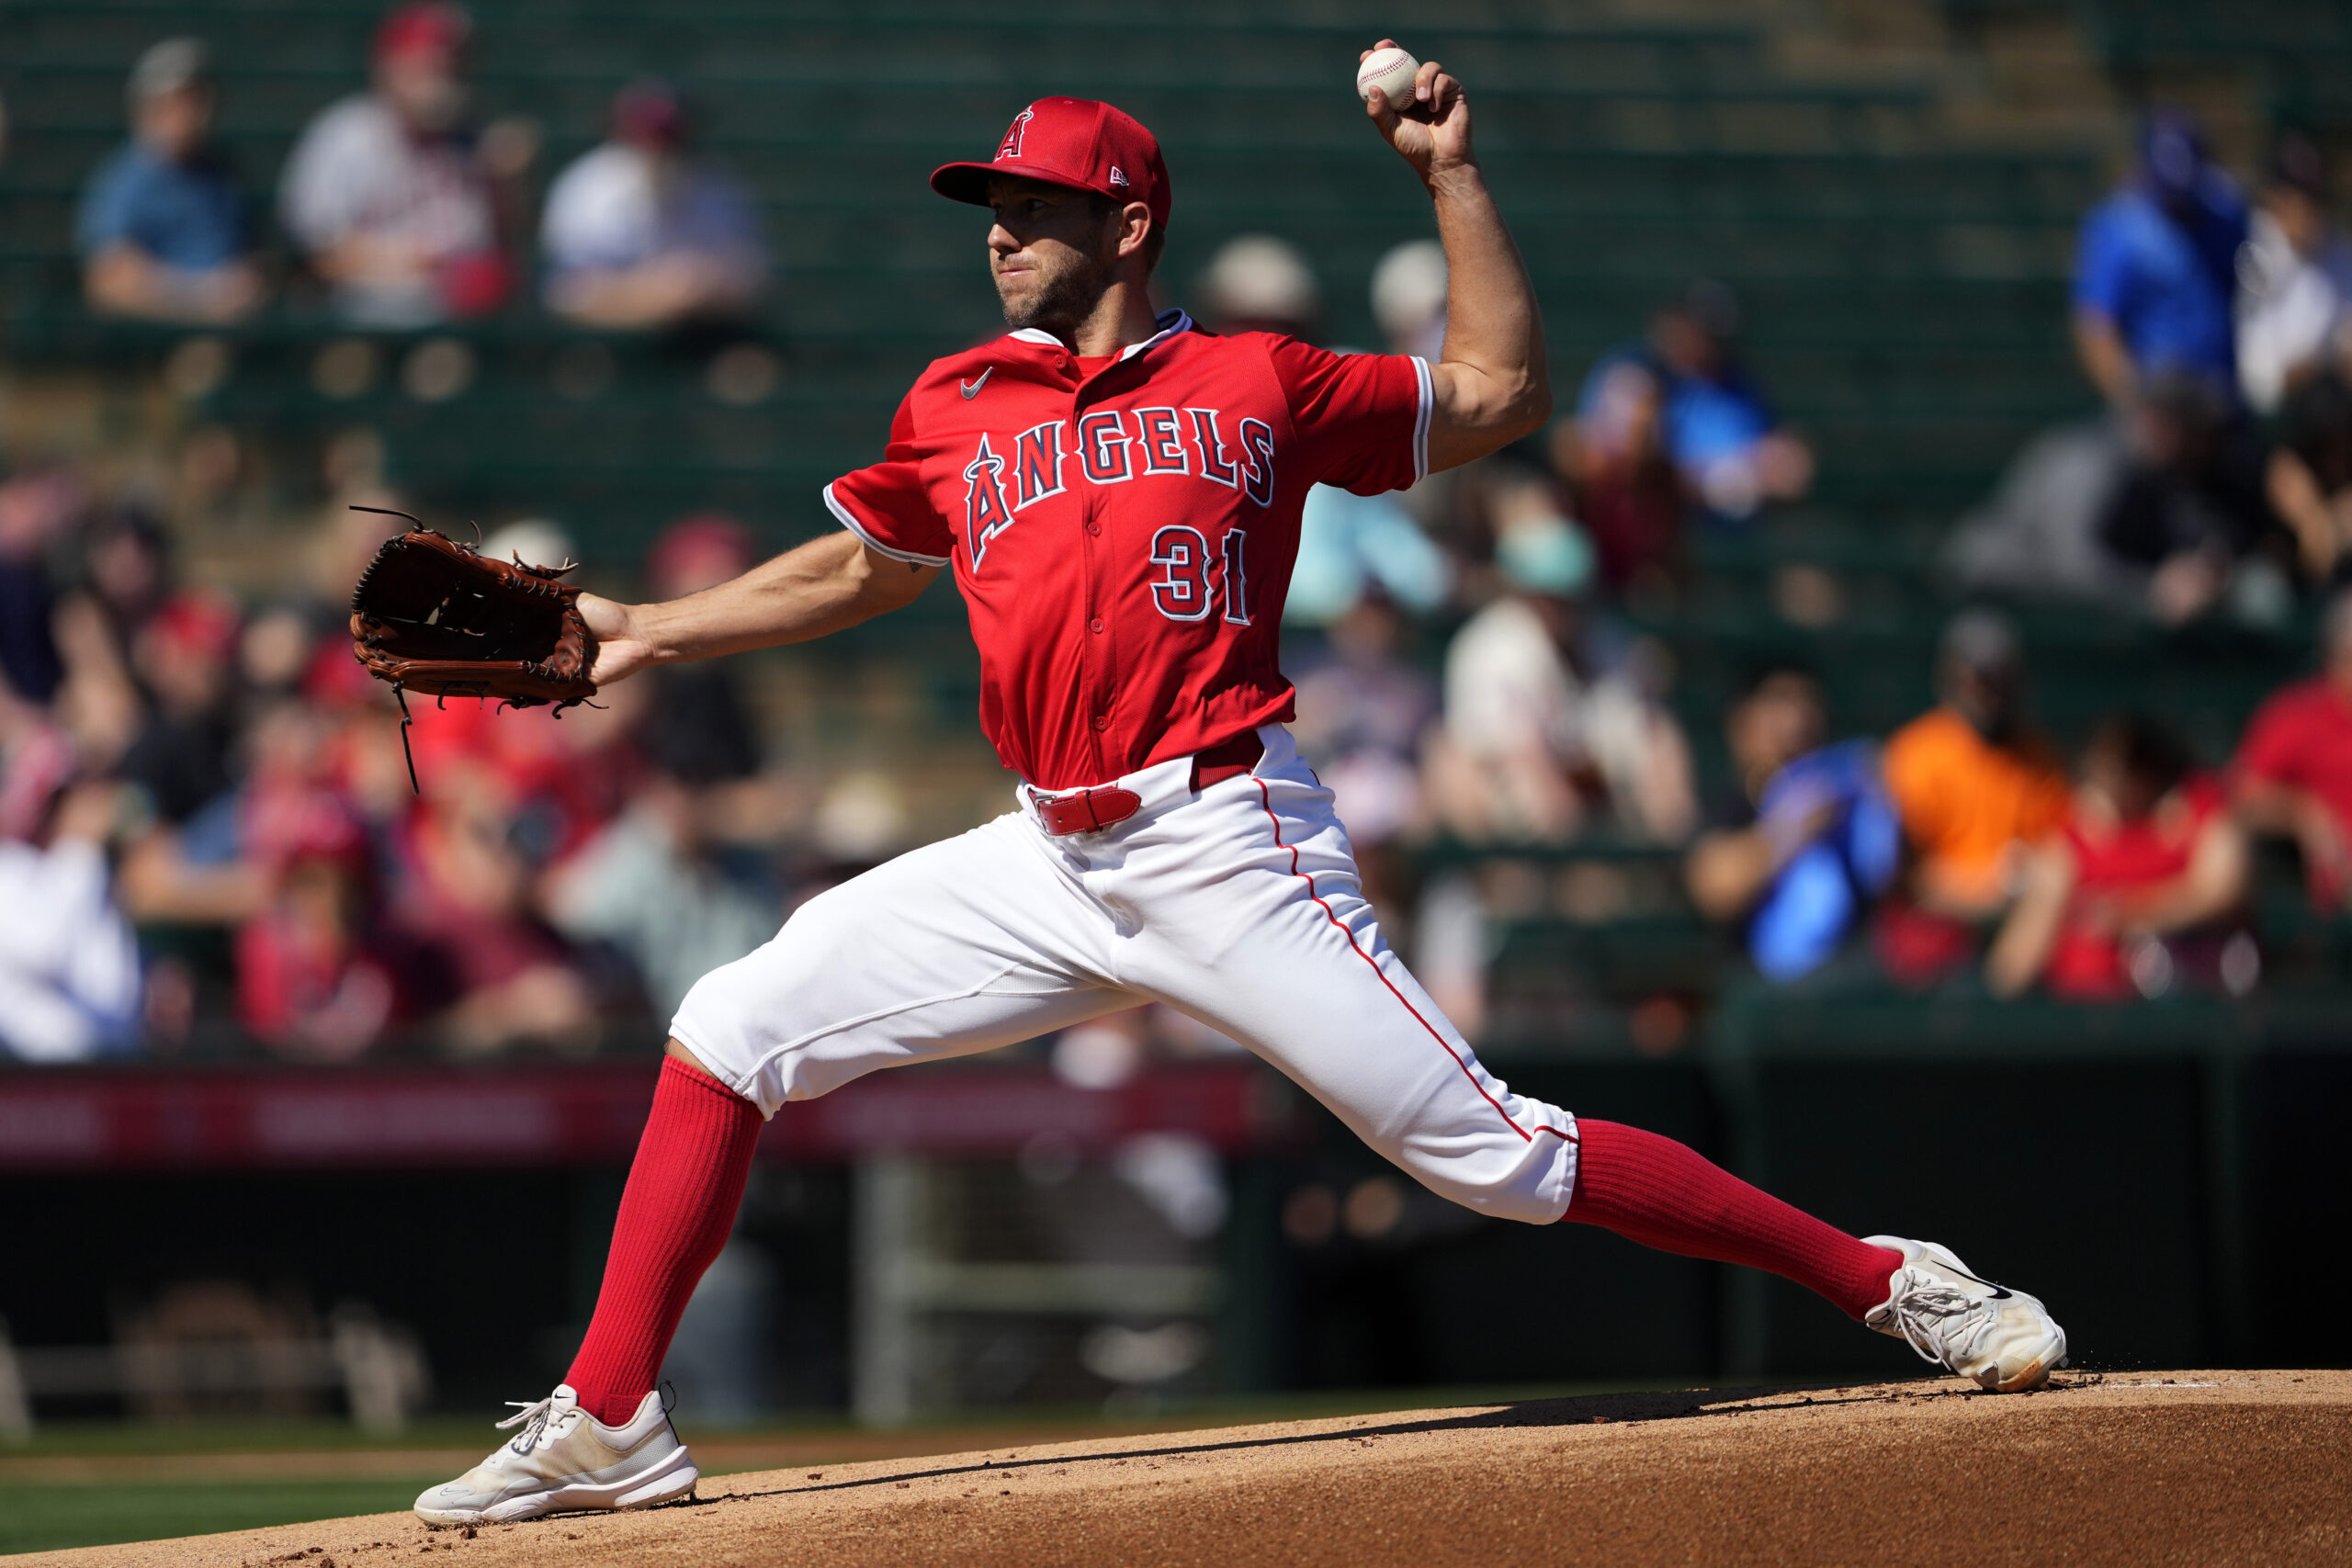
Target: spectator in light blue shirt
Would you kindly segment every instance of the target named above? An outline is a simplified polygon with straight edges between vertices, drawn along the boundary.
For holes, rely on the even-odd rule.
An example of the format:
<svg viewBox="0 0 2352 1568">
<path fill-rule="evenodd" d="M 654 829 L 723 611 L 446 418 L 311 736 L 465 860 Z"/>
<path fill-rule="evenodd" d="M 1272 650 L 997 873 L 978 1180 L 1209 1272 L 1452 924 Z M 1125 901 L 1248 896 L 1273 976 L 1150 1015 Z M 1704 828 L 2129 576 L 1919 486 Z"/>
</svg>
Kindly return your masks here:
<svg viewBox="0 0 2352 1568">
<path fill-rule="evenodd" d="M 660 328 L 686 321 L 740 317 L 752 311 L 768 280 L 768 263 L 750 197 L 735 181 L 688 155 L 688 123 L 681 98 L 668 85 L 649 80 L 624 88 L 614 103 L 611 137 L 561 173 L 550 191 L 543 221 L 542 247 L 549 264 L 546 297 L 552 310 L 585 325 L 623 330 Z"/>
<path fill-rule="evenodd" d="M 76 227 L 77 246 L 84 260 L 85 298 L 94 311 L 189 322 L 227 323 L 250 314 L 262 300 L 261 279 L 249 255 L 243 198 L 209 143 L 216 97 L 203 44 L 180 37 L 156 43 L 140 57 L 128 84 L 132 139 L 97 168 L 85 192 Z"/>
<path fill-rule="evenodd" d="M 2233 312 L 2238 254 L 2250 231 L 2246 203 L 2233 181 L 2211 163 L 2196 121 L 2182 111 L 2152 114 L 2142 132 L 2139 167 L 2132 180 L 2092 210 L 2082 226 L 2073 290 L 2075 338 L 2085 370 L 2114 406 L 2129 408 L 2155 378 L 2171 373 L 2206 381 L 2234 400 L 2236 378 Z"/>
</svg>

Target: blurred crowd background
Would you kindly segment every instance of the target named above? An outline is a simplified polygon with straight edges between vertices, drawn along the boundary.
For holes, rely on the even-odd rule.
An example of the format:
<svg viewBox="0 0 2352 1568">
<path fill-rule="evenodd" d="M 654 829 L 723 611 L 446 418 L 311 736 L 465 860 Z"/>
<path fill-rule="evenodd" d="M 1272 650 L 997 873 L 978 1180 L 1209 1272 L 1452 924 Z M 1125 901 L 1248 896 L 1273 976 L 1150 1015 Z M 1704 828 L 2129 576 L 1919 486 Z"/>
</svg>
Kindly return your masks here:
<svg viewBox="0 0 2352 1568">
<path fill-rule="evenodd" d="M 989 140 L 1027 94 L 1099 93 L 1159 130 L 1178 193 L 1161 291 L 1215 330 L 1279 330 L 1347 351 L 1438 352 L 1447 278 L 1424 209 L 1344 92 L 1349 51 L 1385 27 L 1467 81 L 1493 180 L 1546 302 L 1559 415 L 1539 437 L 1389 497 L 1312 496 L 1284 629 L 1301 746 L 1336 793 L 1387 931 L 1453 1018 L 1499 1063 L 1660 1063 L 1846 1019 L 1875 1043 L 2186 1037 L 2287 1016 L 2343 1034 L 2352 832 L 2352 258 L 2343 228 L 2352 31 L 2326 7 L 2274 0 L 2219 14 L 2166 0 L 1470 6 L 1430 30 L 1346 6 L 978 19 L 914 4 L 628 21 L 558 5 L 106 3 L 0 11 L 0 1056 L 25 1064 L 564 1062 L 658 1052 L 668 1013 L 697 975 L 763 942 L 800 899 L 879 860 L 1005 808 L 1010 783 L 977 739 L 974 667 L 953 591 L 824 646 L 655 673 L 564 716 L 414 704 L 413 789 L 397 709 L 348 655 L 347 592 L 397 510 L 622 596 L 671 597 L 722 580 L 826 526 L 817 486 L 870 459 L 910 370 L 994 329 L 975 220 L 929 197 L 922 172 Z M 1455 1231 L 1344 1170 L 1269 1198 L 1290 1245 L 1442 1246 Z M 1016 1053 L 1087 1091 L 1236 1048 L 1152 1009 Z M 1229 1177 L 1195 1147 L 1153 1146 L 1120 1178 L 1192 1243 L 1224 1225 Z M 1095 1362 L 1164 1382 L 1204 1352 L 1096 1338 Z"/>
<path fill-rule="evenodd" d="M 1562 364 L 1562 415 L 1542 438 L 1389 498 L 1315 493 L 1288 614 L 1302 743 L 1336 788 L 1391 930 L 1467 1032 L 1483 1032 L 1498 930 L 1546 900 L 1523 849 L 1595 844 L 1685 856 L 1668 897 L 1724 931 L 1721 969 L 1785 984 L 1831 971 L 2107 1001 L 2259 985 L 2264 962 L 2248 897 L 2256 839 L 2291 845 L 2317 910 L 2342 910 L 2352 877 L 2352 613 L 2322 609 L 2352 557 L 2352 249 L 2337 228 L 2329 156 L 2306 130 L 2280 126 L 2234 175 L 2186 107 L 2139 116 L 2113 183 L 2081 212 L 2065 312 L 2031 326 L 2073 346 L 2083 414 L 2035 433 L 1921 574 L 1950 612 L 1916 716 L 1859 731 L 1832 714 L 1849 647 L 1747 649 L 1719 713 L 1679 688 L 1675 631 L 1721 547 L 1737 547 L 1807 501 L 1826 455 L 1747 356 L 1742 295 L 1718 276 L 1666 277 L 1610 345 Z M 644 1049 L 693 977 L 763 942 L 797 897 L 912 840 L 901 787 L 881 772 L 816 767 L 759 721 L 759 671 L 671 671 L 573 716 L 434 711 L 416 728 L 421 794 L 410 794 L 387 704 L 345 653 L 346 588 L 403 505 L 464 536 L 453 486 L 408 485 L 381 433 L 357 423 L 316 445 L 313 472 L 255 481 L 266 430 L 213 419 L 187 386 L 181 428 L 85 452 L 12 443 L 0 509 L 6 596 L 4 1045 L 21 1060 L 252 1052 L 337 1061 L 379 1052 Z M 185 328 L 160 370 L 166 385 L 225 377 L 243 324 L 303 321 L 331 333 L 311 375 L 324 400 L 393 347 L 413 400 L 458 401 L 475 375 L 461 321 L 638 336 L 755 409 L 790 344 L 763 225 L 799 223 L 698 148 L 690 96 L 650 76 L 616 83 L 594 144 L 547 159 L 545 128 L 476 79 L 472 17 L 429 2 L 384 13 L 338 96 L 303 120 L 271 183 L 220 125 L 243 84 L 235 44 L 187 34 L 147 43 L 122 75 L 123 134 L 80 176 L 70 232 L 81 316 Z M 2052 603 L 2164 634 L 2212 627 L 2278 645 L 2281 677 L 2268 705 L 2196 738 L 2126 684 L 2055 735 L 2033 705 L 2034 658 L 2002 600 Z M 1445 261 L 1431 239 L 1407 239 L 1374 258 L 1364 304 L 1376 335 L 1351 342 L 1306 234 L 1201 235 L 1205 254 L 1163 287 L 1212 329 L 1282 331 L 1344 348 L 1436 354 L 1444 333 Z M 744 570 L 808 514 L 807 497 L 773 494 L 759 508 L 678 515 L 632 560 L 599 507 L 488 506 L 494 555 L 592 563 L 591 581 L 666 598 Z M 1791 560 L 1767 589 L 1781 620 L 1826 630 L 1851 613 L 1834 570 Z M 1637 897 L 1625 878 L 1590 873 L 1565 886 L 1569 915 L 1602 924 Z M 891 203 L 839 242 L 887 266 Z M 1666 986 L 1643 1017 L 1661 1041 L 1701 998 Z M 307 489 L 322 498 L 292 516 L 228 516 Z"/>
</svg>

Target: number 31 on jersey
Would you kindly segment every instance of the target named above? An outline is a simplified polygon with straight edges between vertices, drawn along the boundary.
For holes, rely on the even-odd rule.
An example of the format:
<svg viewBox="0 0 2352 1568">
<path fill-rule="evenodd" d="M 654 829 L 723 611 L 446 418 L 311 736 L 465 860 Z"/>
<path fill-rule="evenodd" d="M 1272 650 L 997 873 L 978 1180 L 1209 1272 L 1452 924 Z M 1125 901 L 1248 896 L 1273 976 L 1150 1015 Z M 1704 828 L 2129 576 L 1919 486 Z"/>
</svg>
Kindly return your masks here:
<svg viewBox="0 0 2352 1568">
<path fill-rule="evenodd" d="M 1221 598 L 1225 624 L 1249 626 L 1246 530 L 1229 527 L 1222 536 L 1221 570 L 1212 569 L 1217 558 L 1202 532 L 1187 525 L 1164 525 L 1153 536 L 1149 559 L 1159 573 L 1148 583 L 1156 607 L 1168 620 L 1194 623 L 1206 619 Z"/>
</svg>

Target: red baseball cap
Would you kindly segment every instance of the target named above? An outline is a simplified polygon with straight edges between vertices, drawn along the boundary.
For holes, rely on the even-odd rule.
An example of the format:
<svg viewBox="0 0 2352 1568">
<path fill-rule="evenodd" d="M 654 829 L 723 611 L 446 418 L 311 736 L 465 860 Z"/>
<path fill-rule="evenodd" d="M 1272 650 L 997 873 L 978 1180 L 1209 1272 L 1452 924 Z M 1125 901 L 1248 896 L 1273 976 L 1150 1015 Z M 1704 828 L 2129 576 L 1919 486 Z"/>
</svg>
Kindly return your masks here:
<svg viewBox="0 0 2352 1568">
<path fill-rule="evenodd" d="M 1117 199 L 1145 201 L 1156 228 L 1166 229 L 1171 200 L 1167 173 L 1156 138 L 1139 121 L 1107 103 L 1061 96 L 1041 98 L 1023 109 L 1007 128 L 991 162 L 944 164 L 930 176 L 933 189 L 951 199 L 988 207 L 987 182 L 991 175 L 1011 175 L 1093 192 Z"/>
<path fill-rule="evenodd" d="M 390 11 L 380 22 L 374 39 L 373 56 L 379 61 L 419 55 L 452 60 L 462 51 L 473 30 L 470 17 L 462 7 L 443 0 L 413 0 Z"/>
</svg>

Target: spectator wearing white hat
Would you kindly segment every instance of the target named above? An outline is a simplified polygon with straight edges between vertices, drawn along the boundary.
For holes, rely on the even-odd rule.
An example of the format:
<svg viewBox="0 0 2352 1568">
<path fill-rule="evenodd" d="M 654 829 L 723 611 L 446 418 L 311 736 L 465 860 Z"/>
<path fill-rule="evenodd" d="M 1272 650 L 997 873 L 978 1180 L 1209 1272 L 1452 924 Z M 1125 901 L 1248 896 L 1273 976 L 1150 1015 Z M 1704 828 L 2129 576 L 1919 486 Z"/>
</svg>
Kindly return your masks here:
<svg viewBox="0 0 2352 1568">
<path fill-rule="evenodd" d="M 1298 551 L 1284 607 L 1284 623 L 1294 626 L 1329 626 L 1349 614 L 1369 589 L 1377 589 L 1402 609 L 1425 615 L 1444 604 L 1453 583 L 1451 563 L 1393 495 L 1364 496 L 1320 484 L 1311 489 L 1302 514 Z M 1322 312 L 1321 288 L 1299 251 L 1284 241 L 1267 235 L 1240 235 L 1222 245 L 1200 276 L 1196 290 L 1203 320 L 1218 332 L 1272 332 L 1312 341 Z"/>
<path fill-rule="evenodd" d="M 1406 242 L 1389 250 L 1375 266 L 1371 284 L 1371 302 L 1374 316 L 1391 350 L 1434 360 L 1442 350 L 1449 276 L 1442 246 L 1433 238 Z"/>
</svg>

